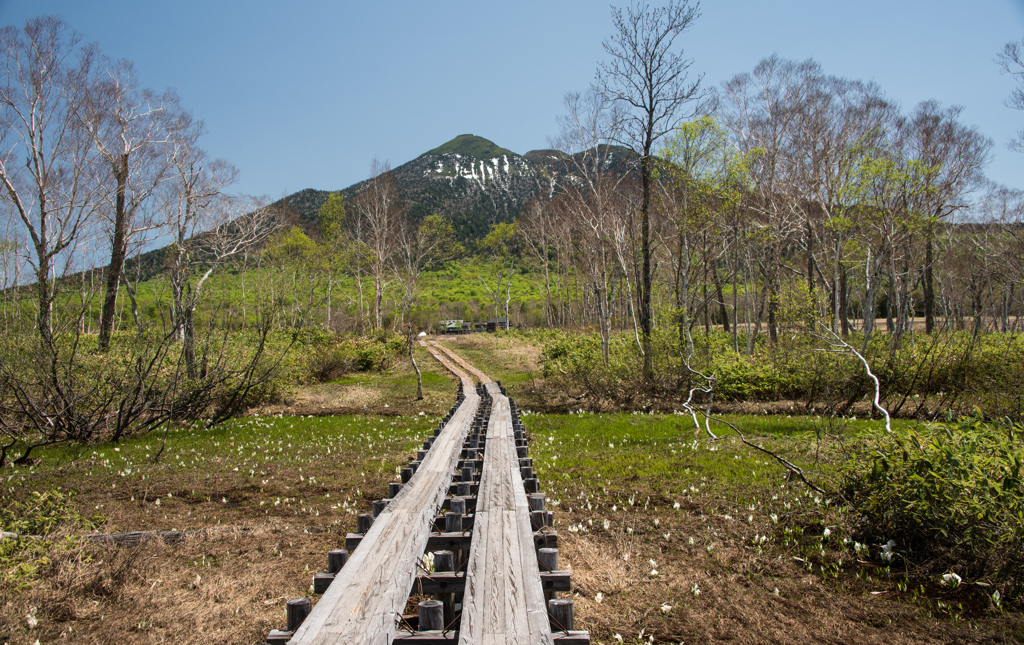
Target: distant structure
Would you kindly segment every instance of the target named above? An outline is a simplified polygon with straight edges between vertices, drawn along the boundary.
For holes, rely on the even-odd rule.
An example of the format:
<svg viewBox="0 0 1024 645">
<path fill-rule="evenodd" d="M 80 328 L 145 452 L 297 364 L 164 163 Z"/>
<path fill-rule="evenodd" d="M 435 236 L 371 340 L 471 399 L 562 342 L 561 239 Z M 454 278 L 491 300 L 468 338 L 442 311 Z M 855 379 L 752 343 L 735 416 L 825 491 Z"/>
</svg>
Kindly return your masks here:
<svg viewBox="0 0 1024 645">
<path fill-rule="evenodd" d="M 471 322 L 460 320 L 441 320 L 438 324 L 442 334 L 464 334 L 480 332 L 494 332 L 500 329 L 505 330 L 510 328 L 507 318 L 493 318 L 485 322 Z"/>
</svg>

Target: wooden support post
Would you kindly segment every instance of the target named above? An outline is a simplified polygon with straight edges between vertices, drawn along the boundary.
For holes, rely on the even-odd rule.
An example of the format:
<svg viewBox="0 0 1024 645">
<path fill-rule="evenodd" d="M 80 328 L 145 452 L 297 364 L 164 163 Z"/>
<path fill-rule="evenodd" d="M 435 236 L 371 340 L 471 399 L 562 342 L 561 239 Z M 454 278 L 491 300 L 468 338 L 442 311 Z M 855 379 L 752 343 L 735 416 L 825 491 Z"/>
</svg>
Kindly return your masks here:
<svg viewBox="0 0 1024 645">
<path fill-rule="evenodd" d="M 344 549 L 336 549 L 328 552 L 328 572 L 334 574 L 341 570 L 342 568 L 348 560 L 349 552 Z"/>
<path fill-rule="evenodd" d="M 545 506 L 545 493 L 533 493 L 528 496 L 528 501 L 531 512 L 532 511 L 544 510 Z"/>
<path fill-rule="evenodd" d="M 537 552 L 538 561 L 541 572 L 549 572 L 558 570 L 558 549 L 554 548 L 540 548 Z"/>
<path fill-rule="evenodd" d="M 414 470 L 410 467 L 407 467 L 402 469 L 401 473 L 401 477 L 402 483 L 408 483 L 414 474 Z"/>
<path fill-rule="evenodd" d="M 402 489 L 403 484 L 399 482 L 390 482 L 389 485 L 389 498 L 394 499 Z"/>
<path fill-rule="evenodd" d="M 314 574 L 313 583 L 313 592 L 319 594 L 325 593 L 335 578 L 335 574 L 331 573 L 322 572 Z"/>
<path fill-rule="evenodd" d="M 533 531 L 538 531 L 545 527 L 545 511 L 531 511 L 530 514 L 531 523 Z"/>
<path fill-rule="evenodd" d="M 463 517 L 461 513 L 450 512 L 445 515 L 445 531 L 449 533 L 462 532 L 463 528 Z"/>
<path fill-rule="evenodd" d="M 284 630 L 271 630 L 266 640 L 266 645 L 287 645 L 287 642 L 291 639 L 292 633 Z"/>
<path fill-rule="evenodd" d="M 570 599 L 553 599 L 548 601 L 548 612 L 552 632 L 567 632 L 573 630 L 574 626 L 573 607 L 573 601 Z"/>
<path fill-rule="evenodd" d="M 455 572 L 455 557 L 454 552 L 447 550 L 434 551 L 434 566 L 435 572 Z M 444 612 L 444 618 L 445 624 L 449 624 L 454 620 L 455 598 L 455 593 L 441 593 L 438 598 L 442 601 Z"/>
<path fill-rule="evenodd" d="M 554 548 L 540 548 L 537 552 L 538 564 L 541 574 L 558 571 L 558 549 Z M 544 590 L 545 601 L 549 602 L 554 599 L 558 599 L 558 592 L 554 591 Z"/>
<path fill-rule="evenodd" d="M 538 493 L 539 491 L 539 481 L 535 478 L 524 479 L 524 487 L 527 494 Z"/>
<path fill-rule="evenodd" d="M 451 513 L 457 513 L 461 515 L 466 515 L 466 499 L 460 499 L 452 498 L 449 503 L 449 509 Z"/>
<path fill-rule="evenodd" d="M 438 600 L 425 600 L 418 603 L 419 615 L 419 631 L 441 630 L 444 628 L 443 607 L 443 603 Z"/>
<path fill-rule="evenodd" d="M 374 515 L 372 514 L 365 513 L 357 515 L 357 532 L 364 535 L 368 532 L 374 521 Z"/>
<path fill-rule="evenodd" d="M 312 606 L 309 598 L 298 598 L 288 600 L 286 604 L 287 630 L 293 632 L 299 627 L 311 611 Z"/>
<path fill-rule="evenodd" d="M 375 500 L 372 504 L 372 515 L 375 519 L 386 507 L 388 503 L 388 500 Z"/>
<path fill-rule="evenodd" d="M 453 551 L 445 550 L 434 551 L 434 567 L 436 572 L 450 572 L 454 571 L 454 556 Z"/>
</svg>

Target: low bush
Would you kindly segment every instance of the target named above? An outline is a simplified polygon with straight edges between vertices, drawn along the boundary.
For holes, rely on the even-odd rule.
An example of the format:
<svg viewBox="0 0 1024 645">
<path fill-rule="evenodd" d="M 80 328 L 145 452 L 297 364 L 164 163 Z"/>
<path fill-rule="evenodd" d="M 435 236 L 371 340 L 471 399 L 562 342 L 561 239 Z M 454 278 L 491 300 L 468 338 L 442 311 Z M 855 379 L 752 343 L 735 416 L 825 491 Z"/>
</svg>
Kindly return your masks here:
<svg viewBox="0 0 1024 645">
<path fill-rule="evenodd" d="M 991 416 L 1024 417 L 1024 391 L 1015 385 L 1024 381 L 1024 337 L 993 333 L 976 336 L 963 331 L 903 338 L 901 346 L 893 348 L 888 335 L 876 332 L 867 343 L 852 333 L 847 342 L 862 352 L 880 381 L 882 405 L 903 416 L 933 416 L 941 411 L 967 415 L 975 405 Z M 830 339 L 803 332 L 780 338 L 776 344 L 769 343 L 766 333 L 759 335 L 748 355 L 743 332 L 735 339 L 727 332 L 695 330 L 689 367 L 716 378 L 715 401 L 763 401 L 794 400 L 840 415 L 848 414 L 849 407 L 874 393 L 874 386 L 859 360 L 846 350 L 837 349 Z M 677 331 L 663 328 L 653 335 L 654 378 L 646 382 L 642 377 L 643 360 L 632 332 L 616 332 L 611 339 L 608 365 L 602 361 L 599 334 L 556 331 L 533 335 L 532 340 L 542 346 L 543 373 L 555 389 L 565 391 L 573 399 L 609 402 L 624 408 L 640 399 L 665 408 L 687 398 L 691 387 L 705 383 L 688 370 L 684 359 L 690 348 L 681 345 Z"/>
<path fill-rule="evenodd" d="M 1022 426 L 1008 422 L 1000 423 L 985 422 L 979 415 L 954 425 L 937 426 L 927 437 L 913 431 L 886 436 L 868 451 L 854 456 L 844 468 L 844 496 L 861 517 L 860 532 L 864 541 L 881 542 L 893 541 L 906 566 L 933 577 L 951 571 L 972 582 L 987 581 L 1007 584 L 1007 597 L 1020 596 L 1024 579 L 1024 506 Z"/>
<path fill-rule="evenodd" d="M 307 360 L 308 375 L 314 382 L 329 382 L 349 373 L 385 370 L 392 366 L 397 358 L 405 354 L 405 338 L 399 335 L 382 331 L 370 336 L 339 336 L 324 340 L 311 350 Z"/>
</svg>

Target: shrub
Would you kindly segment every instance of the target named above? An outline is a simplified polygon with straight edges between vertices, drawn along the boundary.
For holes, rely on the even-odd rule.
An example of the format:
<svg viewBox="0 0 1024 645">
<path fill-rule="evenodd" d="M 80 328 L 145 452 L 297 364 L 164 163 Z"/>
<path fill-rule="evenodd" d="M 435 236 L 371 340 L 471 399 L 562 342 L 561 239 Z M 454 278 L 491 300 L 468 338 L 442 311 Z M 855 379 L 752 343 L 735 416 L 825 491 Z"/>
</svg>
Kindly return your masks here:
<svg viewBox="0 0 1024 645">
<path fill-rule="evenodd" d="M 343 335 L 330 339 L 322 339 L 309 354 L 306 364 L 309 377 L 316 382 L 329 382 L 351 372 L 363 372 L 388 369 L 397 357 L 403 355 L 406 349 L 404 336 L 381 330 L 371 336 L 356 337 Z"/>
<path fill-rule="evenodd" d="M 311 377 L 318 382 L 327 382 L 337 379 L 345 374 L 356 370 L 356 356 L 350 348 L 340 344 L 332 344 L 316 348 L 310 355 L 308 366 Z"/>
<path fill-rule="evenodd" d="M 868 455 L 856 455 L 845 467 L 844 495 L 862 517 L 861 531 L 865 538 L 882 542 L 893 539 L 909 563 L 923 567 L 922 572 L 954 571 L 971 581 L 988 579 L 1009 584 L 1008 593 L 1020 594 L 1024 573 L 1024 488 L 1022 484 L 1022 461 L 1024 457 L 1019 424 L 986 422 L 978 415 L 954 426 L 942 425 L 925 438 L 916 432 L 886 436 Z"/>
</svg>

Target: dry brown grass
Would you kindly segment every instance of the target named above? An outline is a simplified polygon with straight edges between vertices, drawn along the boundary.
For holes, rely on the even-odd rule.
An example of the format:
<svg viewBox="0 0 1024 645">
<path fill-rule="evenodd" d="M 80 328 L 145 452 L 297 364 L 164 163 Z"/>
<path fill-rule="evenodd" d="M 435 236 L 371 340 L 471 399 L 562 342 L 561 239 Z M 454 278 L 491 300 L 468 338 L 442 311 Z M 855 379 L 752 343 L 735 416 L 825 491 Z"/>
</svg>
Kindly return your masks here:
<svg viewBox="0 0 1024 645">
<path fill-rule="evenodd" d="M 926 609 L 881 593 L 874 596 L 868 587 L 854 592 L 839 589 L 805 570 L 790 557 L 773 550 L 758 555 L 736 523 L 688 514 L 672 523 L 662 522 L 667 533 L 696 536 L 695 546 L 682 539 L 665 540 L 660 530 L 625 535 L 621 530 L 574 534 L 564 530 L 566 526 L 589 519 L 582 515 L 557 513 L 562 567 L 571 566 L 577 629 L 589 629 L 593 643 L 615 643 L 617 633 L 628 643 L 653 637 L 655 643 L 845 643 L 921 644 L 926 643 L 1016 643 L 1024 640 L 1024 623 L 1018 618 L 986 618 L 960 622 L 929 617 Z M 652 518 L 638 514 L 636 524 L 648 524 Z M 717 545 L 710 554 L 703 545 L 711 540 Z"/>
<path fill-rule="evenodd" d="M 459 351 L 468 349 L 487 353 L 493 356 L 493 360 L 511 366 L 515 366 L 518 371 L 529 373 L 537 373 L 541 370 L 540 355 L 540 346 L 519 342 L 511 338 L 491 334 L 477 333 L 463 335 L 441 336 L 434 339 L 449 345 Z"/>
<path fill-rule="evenodd" d="M 93 544 L 54 554 L 53 561 L 30 591 L 18 593 L 3 589 L 5 600 L 0 608 L 0 630 L 6 644 L 66 642 L 87 643 L 254 643 L 263 639 L 271 628 L 283 628 L 285 600 L 306 595 L 312 574 L 305 567 L 315 567 L 343 538 L 333 533 L 313 532 L 273 519 L 238 530 L 222 530 L 208 537 L 189 538 L 171 546 L 156 538 L 131 548 Z M 28 629 L 28 615 L 36 616 L 37 627 Z"/>
</svg>

